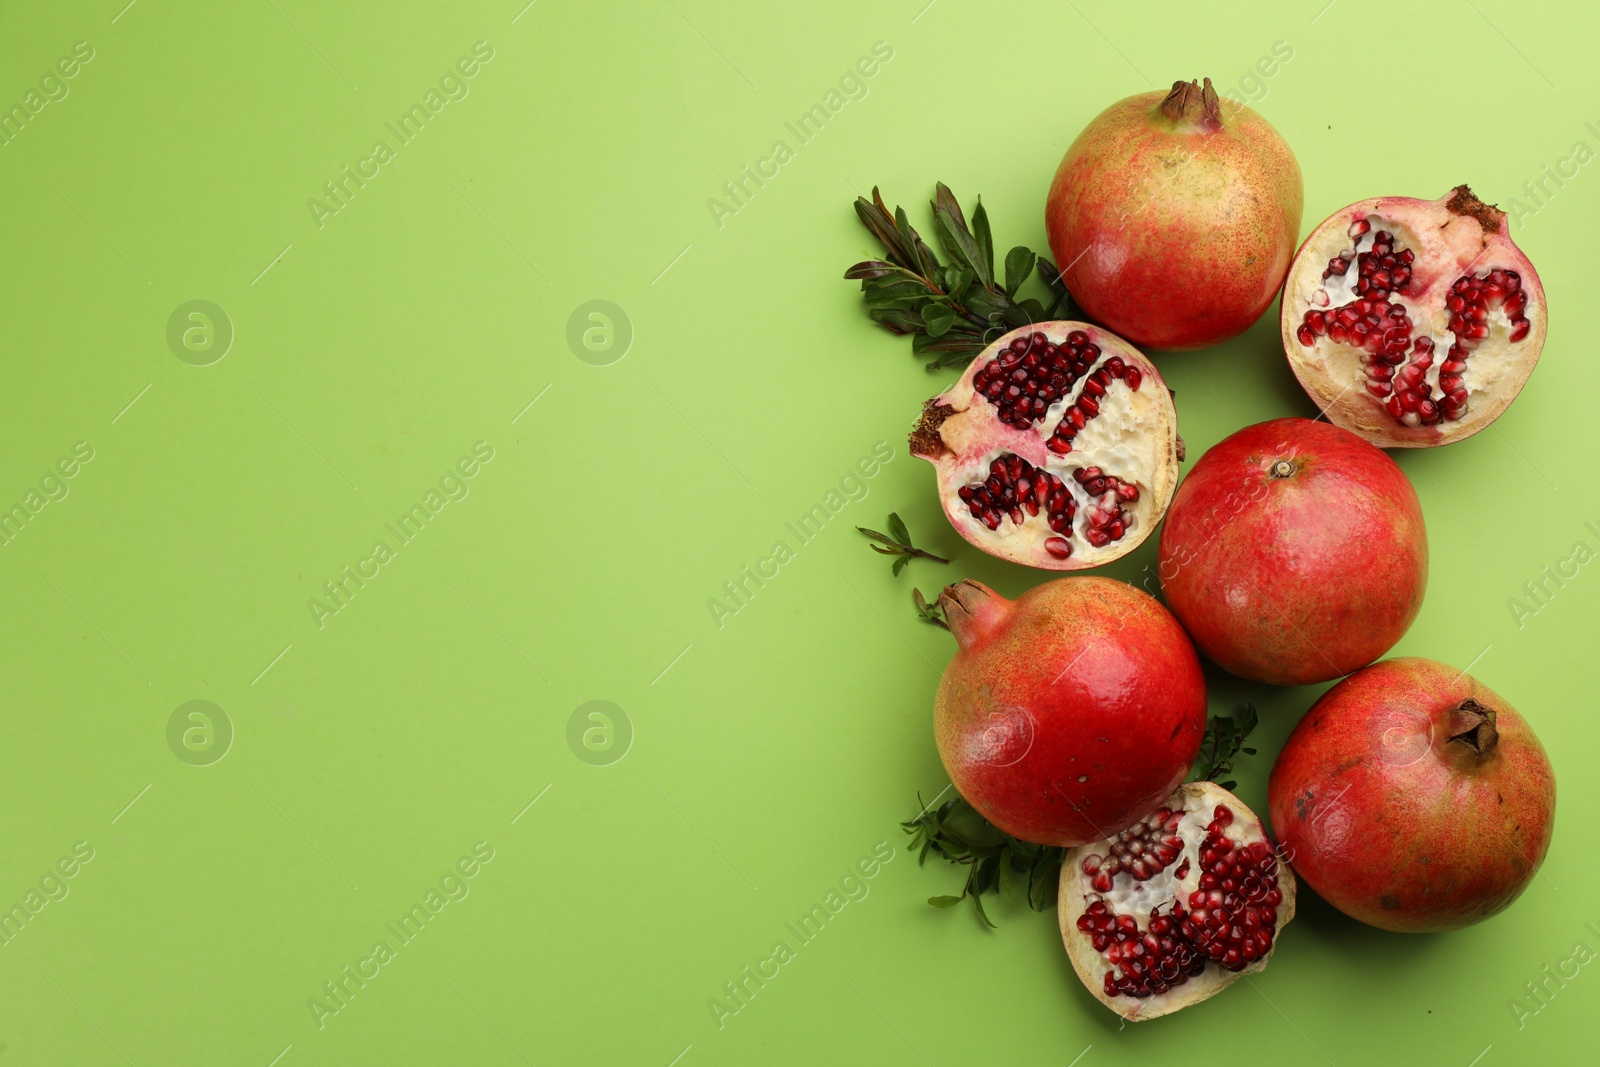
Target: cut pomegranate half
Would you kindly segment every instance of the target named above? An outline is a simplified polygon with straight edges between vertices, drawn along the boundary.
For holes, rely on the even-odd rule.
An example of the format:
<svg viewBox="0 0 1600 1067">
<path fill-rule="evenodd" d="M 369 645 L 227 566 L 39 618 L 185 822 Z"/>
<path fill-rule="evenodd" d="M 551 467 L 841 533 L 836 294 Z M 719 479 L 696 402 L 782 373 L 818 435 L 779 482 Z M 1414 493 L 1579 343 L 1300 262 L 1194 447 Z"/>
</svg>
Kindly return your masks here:
<svg viewBox="0 0 1600 1067">
<path fill-rule="evenodd" d="M 1503 211 L 1479 201 L 1464 184 L 1437 201 L 1400 197 L 1374 198 L 1348 206 L 1325 220 L 1303 243 L 1286 278 L 1280 321 L 1283 343 L 1296 378 L 1329 420 L 1382 447 L 1427 447 L 1463 439 L 1492 423 L 1516 397 L 1534 368 L 1546 337 L 1546 306 L 1538 274 L 1510 237 Z"/>
<path fill-rule="evenodd" d="M 1101 565 L 1129 553 L 1149 536 L 1164 514 L 1178 480 L 1179 444 L 1172 396 L 1153 364 L 1123 339 L 1087 323 L 1063 321 L 1036 324 L 1004 335 L 983 351 L 950 389 L 928 401 L 910 437 L 911 452 L 935 464 L 941 503 L 952 524 L 969 542 L 997 557 L 1044 569 L 1073 570 Z"/>
<path fill-rule="evenodd" d="M 1159 1017 L 1208 998 L 1243 976 L 1264 969 L 1281 931 L 1294 915 L 1295 879 L 1259 820 L 1238 798 L 1218 785 L 1204 781 L 1181 785 L 1162 807 L 1117 836 L 1068 851 L 1062 866 L 1058 912 L 1063 938 L 1075 971 L 1096 999 L 1127 1020 L 1139 1021 Z"/>
</svg>

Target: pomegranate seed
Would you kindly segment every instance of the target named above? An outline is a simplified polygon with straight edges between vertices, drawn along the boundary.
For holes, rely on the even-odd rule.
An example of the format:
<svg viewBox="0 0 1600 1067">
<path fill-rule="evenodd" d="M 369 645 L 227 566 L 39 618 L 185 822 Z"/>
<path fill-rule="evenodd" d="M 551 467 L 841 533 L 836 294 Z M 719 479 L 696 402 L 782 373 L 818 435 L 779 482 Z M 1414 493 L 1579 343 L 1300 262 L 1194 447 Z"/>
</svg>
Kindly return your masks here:
<svg viewBox="0 0 1600 1067">
<path fill-rule="evenodd" d="M 1067 559 L 1071 553 L 1071 544 L 1064 538 L 1056 536 L 1048 538 L 1044 541 L 1044 548 L 1054 559 Z"/>
<path fill-rule="evenodd" d="M 1530 321 L 1525 318 L 1514 320 L 1509 339 L 1512 342 L 1518 342 L 1524 339 L 1530 331 L 1531 327 Z"/>
</svg>

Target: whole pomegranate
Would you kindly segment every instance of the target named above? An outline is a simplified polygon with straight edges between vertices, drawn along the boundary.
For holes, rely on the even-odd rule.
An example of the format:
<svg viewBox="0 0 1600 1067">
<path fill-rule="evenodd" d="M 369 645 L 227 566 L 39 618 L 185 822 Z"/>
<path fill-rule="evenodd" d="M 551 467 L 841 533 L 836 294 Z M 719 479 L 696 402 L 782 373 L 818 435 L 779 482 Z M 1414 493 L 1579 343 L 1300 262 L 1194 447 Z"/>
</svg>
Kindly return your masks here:
<svg viewBox="0 0 1600 1067">
<path fill-rule="evenodd" d="M 1287 859 L 1305 882 L 1337 909 L 1370 925 L 1397 932 L 1443 931 L 1471 925 L 1503 910 L 1527 887 L 1547 853 L 1553 829 L 1556 784 L 1545 751 L 1525 720 L 1508 702 L 1463 672 L 1424 658 L 1399 658 L 1375 664 L 1338 683 L 1313 705 L 1289 738 L 1276 761 L 1269 784 L 1270 815 Z"/>
<path fill-rule="evenodd" d="M 1047 238 L 1071 293 L 1090 317 L 1138 345 L 1163 349 L 1189 349 L 1218 343 L 1240 334 L 1261 316 L 1281 288 L 1299 233 L 1303 196 L 1302 175 L 1291 149 L 1265 119 L 1242 103 L 1220 101 L 1208 78 L 1203 85 L 1176 81 L 1170 92 L 1135 95 L 1112 105 L 1088 124 L 1067 151 L 1050 188 L 1046 209 Z"/>
<path fill-rule="evenodd" d="M 1295 881 L 1257 817 L 1226 789 L 1205 780 L 1183 785 L 1155 811 L 1120 834 L 1071 850 L 1063 860 L 1057 914 L 1068 954 L 1080 979 L 1098 1000 L 1126 1019 L 1138 1021 L 1162 1016 L 1209 997 L 1246 974 L 1264 970 L 1280 932 L 1294 915 Z"/>
<path fill-rule="evenodd" d="M 1116 834 L 1148 815 L 1182 781 L 1197 754 L 1206 725 L 1205 685 L 1197 655 L 1177 621 L 1153 598 L 1122 582 L 1096 577 L 1072 577 L 1044 583 L 1011 602 L 971 579 L 945 588 L 939 601 L 959 648 L 944 673 L 936 696 L 935 731 L 939 754 L 955 788 L 983 816 L 1006 833 L 1040 845 L 1075 846 Z"/>
<path fill-rule="evenodd" d="M 1336 212 L 1314 230 L 1295 257 L 1285 287 L 1280 324 L 1285 349 L 1297 379 L 1330 420 L 1385 448 L 1442 445 L 1472 435 L 1496 419 L 1519 393 L 1538 360 L 1546 334 L 1545 298 L 1537 272 L 1511 239 L 1503 212 L 1479 200 L 1465 184 L 1435 202 L 1398 196 L 1364 200 Z"/>
<path fill-rule="evenodd" d="M 1159 575 L 1168 604 L 1206 656 L 1241 677 L 1283 685 L 1308 684 L 1340 677 L 1381 657 L 1404 635 L 1419 611 L 1427 582 L 1427 542 L 1420 502 L 1405 475 L 1383 451 L 1346 430 L 1310 419 L 1284 418 L 1244 428 L 1207 450 L 1182 483 L 1168 512 L 1160 541 Z"/>
<path fill-rule="evenodd" d="M 1036 324 L 1004 334 L 977 356 L 954 386 L 928 401 L 910 437 L 910 451 L 935 465 L 941 502 L 952 525 L 972 544 L 1001 558 L 1045 569 L 1068 570 L 1097 566 L 1123 556 L 1141 544 L 1159 524 L 1177 482 L 1179 446 L 1172 395 L 1151 362 L 1120 338 L 1087 323 L 1063 321 Z"/>
</svg>

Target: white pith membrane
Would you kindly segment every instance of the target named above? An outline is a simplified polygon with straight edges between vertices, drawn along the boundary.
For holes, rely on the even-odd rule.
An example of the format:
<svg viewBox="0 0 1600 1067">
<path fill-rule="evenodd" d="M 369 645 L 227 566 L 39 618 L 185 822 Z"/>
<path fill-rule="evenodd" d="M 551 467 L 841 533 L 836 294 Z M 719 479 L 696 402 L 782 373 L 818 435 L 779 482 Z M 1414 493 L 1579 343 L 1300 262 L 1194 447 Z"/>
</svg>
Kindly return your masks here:
<svg viewBox="0 0 1600 1067">
<path fill-rule="evenodd" d="M 1136 548 L 1157 526 L 1175 490 L 1178 467 L 1176 415 L 1169 390 L 1151 362 L 1119 337 L 1089 324 L 1058 320 L 1015 330 L 997 339 L 970 364 L 957 384 L 928 402 L 911 439 L 911 451 L 935 464 L 942 507 L 965 539 L 997 557 L 1045 569 L 1075 570 L 1111 562 Z M 1044 413 L 1017 415 L 1016 404 L 1033 394 L 1005 395 L 1011 389 L 1043 388 Z M 1065 360 L 1070 368 L 1055 371 L 1057 385 L 1049 386 L 1049 360 Z M 999 403 L 982 394 L 1004 376 Z M 1029 380 L 1017 383 L 1008 378 L 1021 367 Z M 1035 365 L 1021 364 L 1037 354 Z"/>
<path fill-rule="evenodd" d="M 1280 323 L 1283 343 L 1298 380 L 1331 421 L 1382 447 L 1421 447 L 1447 443 L 1473 434 L 1497 418 L 1524 385 L 1542 349 L 1546 328 L 1544 297 L 1537 273 L 1510 239 L 1503 212 L 1479 202 L 1464 185 L 1438 201 L 1393 197 L 1363 201 L 1333 214 L 1308 237 L 1291 266 L 1285 287 Z"/>
<path fill-rule="evenodd" d="M 1232 794 L 1209 781 L 1184 784 L 1153 814 L 1120 835 L 1070 850 L 1063 861 L 1057 911 L 1064 942 L 1078 977 L 1096 998 L 1123 1018 L 1139 1021 L 1167 1014 L 1210 997 L 1244 975 L 1264 970 L 1281 929 L 1294 917 L 1295 881 L 1257 817 Z"/>
</svg>

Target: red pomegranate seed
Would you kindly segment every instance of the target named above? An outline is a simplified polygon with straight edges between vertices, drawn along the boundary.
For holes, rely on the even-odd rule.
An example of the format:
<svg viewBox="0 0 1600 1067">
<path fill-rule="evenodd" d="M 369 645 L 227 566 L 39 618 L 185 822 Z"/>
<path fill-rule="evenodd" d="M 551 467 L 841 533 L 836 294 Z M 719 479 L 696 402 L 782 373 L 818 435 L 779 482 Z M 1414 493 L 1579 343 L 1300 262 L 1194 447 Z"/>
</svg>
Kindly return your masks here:
<svg viewBox="0 0 1600 1067">
<path fill-rule="evenodd" d="M 1044 506 L 1049 524 L 1057 533 L 1069 528 L 1076 506 L 1060 478 L 1046 470 L 1036 468 L 1021 456 L 1006 453 L 990 463 L 988 477 L 980 483 L 961 487 L 957 493 L 972 515 L 992 530 L 997 529 L 1004 517 L 1021 526 L 1027 515 L 1036 514 Z"/>
</svg>

